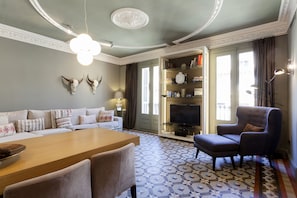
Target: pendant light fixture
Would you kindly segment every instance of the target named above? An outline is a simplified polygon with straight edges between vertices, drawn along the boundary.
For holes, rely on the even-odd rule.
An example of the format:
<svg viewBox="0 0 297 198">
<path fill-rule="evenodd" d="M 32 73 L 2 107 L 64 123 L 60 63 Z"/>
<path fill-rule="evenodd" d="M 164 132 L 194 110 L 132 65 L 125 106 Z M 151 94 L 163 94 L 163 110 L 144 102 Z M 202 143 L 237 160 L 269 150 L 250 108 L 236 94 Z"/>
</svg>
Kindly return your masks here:
<svg viewBox="0 0 297 198">
<path fill-rule="evenodd" d="M 96 41 L 94 41 L 88 33 L 87 17 L 86 0 L 84 0 L 84 17 L 85 21 L 86 33 L 83 33 L 74 38 L 70 41 L 70 48 L 76 55 L 77 53 L 77 59 L 80 64 L 86 66 L 90 65 L 93 61 L 93 57 L 97 55 L 101 52 L 101 48 L 100 44 Z"/>
</svg>

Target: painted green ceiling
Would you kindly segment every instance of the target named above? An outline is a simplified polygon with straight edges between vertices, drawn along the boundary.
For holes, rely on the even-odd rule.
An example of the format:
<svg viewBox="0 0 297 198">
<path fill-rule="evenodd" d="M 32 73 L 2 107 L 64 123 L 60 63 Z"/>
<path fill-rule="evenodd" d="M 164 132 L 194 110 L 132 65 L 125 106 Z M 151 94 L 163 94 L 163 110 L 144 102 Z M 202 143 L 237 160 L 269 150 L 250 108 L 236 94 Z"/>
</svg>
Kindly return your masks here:
<svg viewBox="0 0 297 198">
<path fill-rule="evenodd" d="M 115 45 L 128 46 L 142 46 L 164 44 L 173 45 L 172 41 L 176 40 L 191 33 L 204 25 L 211 16 L 214 6 L 215 0 L 188 0 L 184 1 L 180 0 L 87 0 L 87 12 L 89 33 L 94 40 L 111 42 Z M 224 0 L 222 7 L 217 16 L 211 24 L 198 34 L 184 42 L 190 41 L 224 33 L 240 29 L 275 21 L 278 19 L 281 0 Z M 0 0 L 0 23 L 8 25 L 43 35 L 66 42 L 70 40 L 74 36 L 69 35 L 53 26 L 37 13 L 28 0 Z M 71 26 L 73 31 L 77 33 L 81 33 L 86 31 L 84 21 L 83 0 L 39 0 L 40 5 L 54 20 L 61 24 L 65 24 Z M 132 30 L 122 29 L 116 26 L 110 21 L 110 15 L 115 9 L 129 7 L 141 9 L 149 15 L 150 19 L 149 24 L 144 28 L 137 30 Z M 118 57 L 122 57 L 142 52 L 147 50 L 113 48 L 103 47 L 103 52 Z"/>
</svg>

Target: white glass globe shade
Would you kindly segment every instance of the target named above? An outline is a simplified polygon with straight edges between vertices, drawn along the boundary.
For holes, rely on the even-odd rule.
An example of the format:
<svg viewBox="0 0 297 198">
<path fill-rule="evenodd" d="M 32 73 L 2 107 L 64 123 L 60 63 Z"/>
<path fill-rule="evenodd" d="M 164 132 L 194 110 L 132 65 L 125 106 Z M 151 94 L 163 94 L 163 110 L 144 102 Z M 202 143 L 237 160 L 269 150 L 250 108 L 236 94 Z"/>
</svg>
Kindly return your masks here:
<svg viewBox="0 0 297 198">
<path fill-rule="evenodd" d="M 80 64 L 86 66 L 90 65 L 93 61 L 93 56 L 91 54 L 87 53 L 78 53 L 77 55 L 77 59 Z"/>
<path fill-rule="evenodd" d="M 70 41 L 70 47 L 73 52 L 77 54 L 78 53 L 84 52 L 88 52 L 93 41 L 91 37 L 89 35 L 85 34 L 81 34 L 79 35 L 75 38 Z"/>
<path fill-rule="evenodd" d="M 95 41 L 92 41 L 89 47 L 90 47 L 90 53 L 94 56 L 98 55 L 101 51 L 101 47 L 99 43 Z"/>
<path fill-rule="evenodd" d="M 92 38 L 87 34 L 83 34 L 85 33 L 78 35 L 77 38 L 82 42 L 88 42 L 92 41 Z"/>
<path fill-rule="evenodd" d="M 77 38 L 73 38 L 70 42 L 70 48 L 73 52 L 77 54 L 79 52 L 80 48 L 80 44 L 78 39 Z"/>
</svg>

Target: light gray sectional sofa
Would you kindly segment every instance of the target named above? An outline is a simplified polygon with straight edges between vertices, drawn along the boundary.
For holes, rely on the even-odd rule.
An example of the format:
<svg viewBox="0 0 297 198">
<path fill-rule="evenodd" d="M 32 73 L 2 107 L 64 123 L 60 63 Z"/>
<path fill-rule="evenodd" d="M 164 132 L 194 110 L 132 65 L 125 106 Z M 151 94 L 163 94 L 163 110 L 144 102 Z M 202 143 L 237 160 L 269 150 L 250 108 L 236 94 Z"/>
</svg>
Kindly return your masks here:
<svg viewBox="0 0 297 198">
<path fill-rule="evenodd" d="M 88 108 L 66 109 L 35 110 L 25 110 L 6 112 L 0 112 L 0 143 L 18 140 L 23 139 L 30 138 L 59 133 L 69 132 L 82 129 L 95 128 L 106 128 L 114 130 L 122 130 L 123 126 L 123 121 L 121 117 L 114 116 L 114 110 L 106 110 L 103 106 L 98 108 Z"/>
</svg>

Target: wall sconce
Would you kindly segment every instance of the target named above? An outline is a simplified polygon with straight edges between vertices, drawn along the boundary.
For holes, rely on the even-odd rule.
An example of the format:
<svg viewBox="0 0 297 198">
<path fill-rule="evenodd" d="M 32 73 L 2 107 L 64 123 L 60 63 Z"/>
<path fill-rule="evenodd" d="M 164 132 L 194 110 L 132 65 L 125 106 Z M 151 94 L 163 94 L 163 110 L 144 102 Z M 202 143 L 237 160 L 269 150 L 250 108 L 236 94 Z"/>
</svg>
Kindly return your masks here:
<svg viewBox="0 0 297 198">
<path fill-rule="evenodd" d="M 122 111 L 122 104 L 123 92 L 121 91 L 116 91 L 114 95 L 115 96 L 113 97 L 117 99 L 116 108 L 117 111 Z"/>
</svg>

